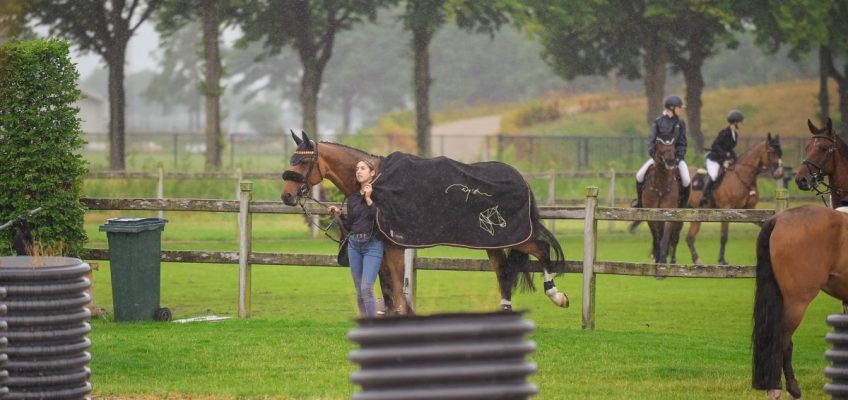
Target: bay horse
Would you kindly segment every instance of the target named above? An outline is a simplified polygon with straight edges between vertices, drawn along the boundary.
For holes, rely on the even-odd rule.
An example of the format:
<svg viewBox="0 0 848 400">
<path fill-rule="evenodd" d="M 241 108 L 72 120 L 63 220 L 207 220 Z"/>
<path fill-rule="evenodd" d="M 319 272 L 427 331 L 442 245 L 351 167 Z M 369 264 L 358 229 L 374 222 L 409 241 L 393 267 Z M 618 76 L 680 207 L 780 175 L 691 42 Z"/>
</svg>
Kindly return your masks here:
<svg viewBox="0 0 848 400">
<path fill-rule="evenodd" d="M 647 208 L 679 208 L 681 182 L 675 150 L 675 138 L 664 140 L 658 137 L 654 155 L 654 163 L 645 175 L 645 186 L 642 193 L 642 207 Z M 676 263 L 676 249 L 679 239 L 679 235 L 682 228 L 682 222 L 648 221 L 652 236 L 652 245 L 651 258 L 658 263 L 666 263 L 670 253 L 670 263 Z M 634 226 L 640 221 L 636 221 Z"/>
<path fill-rule="evenodd" d="M 787 390 L 792 398 L 801 398 L 801 389 L 792 369 L 793 333 L 799 325 L 808 306 L 821 290 L 843 302 L 843 312 L 848 311 L 848 252 L 844 251 L 848 246 L 848 214 L 820 206 L 807 205 L 783 211 L 767 220 L 762 227 L 757 240 L 757 257 L 756 284 L 752 339 L 753 355 L 752 385 L 755 389 L 766 390 L 769 399 L 781 399 L 781 371 L 785 377 Z"/>
<path fill-rule="evenodd" d="M 778 135 L 774 136 L 768 133 L 766 139 L 746 151 L 731 165 L 725 169 L 723 176 L 717 186 L 713 188 L 713 204 L 709 204 L 704 208 L 735 209 L 751 209 L 755 208 L 760 199 L 757 187 L 757 179 L 761 172 L 770 171 L 773 178 L 777 179 L 783 175 L 782 158 L 782 151 Z M 686 239 L 694 264 L 703 264 L 695 248 L 695 240 L 701 226 L 702 222 L 691 222 Z M 727 265 L 725 254 L 726 244 L 728 240 L 729 222 L 721 222 L 720 248 L 718 261 L 719 265 Z M 703 191 L 693 191 L 688 204 L 693 208 L 698 208 Z M 697 168 L 690 168 L 690 176 L 697 177 Z"/>
<path fill-rule="evenodd" d="M 281 199 L 286 205 L 294 206 L 308 199 L 311 188 L 328 178 L 346 197 L 359 190 L 355 177 L 355 166 L 358 161 L 367 160 L 374 164 L 379 174 L 382 157 L 340 144 L 323 141 L 319 143 L 310 140 L 304 131 L 299 139 L 292 131 L 292 136 L 298 146 L 292 157 L 290 168 L 284 172 Z M 543 265 L 545 294 L 559 307 L 569 307 L 568 296 L 556 288 L 553 275 L 564 272 L 564 252 L 552 233 L 543 226 L 534 200 L 531 195 L 531 210 L 532 236 L 522 243 L 508 248 L 486 249 L 489 260 L 495 271 L 501 294 L 501 310 L 511 310 L 511 293 L 521 282 L 521 288 L 534 289 L 529 269 L 529 255 L 534 255 Z M 390 314 L 407 314 L 414 313 L 403 294 L 404 248 L 388 240 L 384 240 L 384 255 L 379 275 L 386 308 Z M 551 259 L 551 251 L 555 257 Z"/>
<path fill-rule="evenodd" d="M 799 189 L 807 191 L 815 191 L 818 195 L 831 194 L 831 207 L 835 208 L 838 204 L 848 193 L 848 145 L 833 131 L 832 122 L 828 119 L 825 126 L 821 128 L 817 127 L 808 119 L 808 127 L 812 135 L 807 143 L 805 157 L 797 173 L 795 180 Z M 829 179 L 827 183 L 823 182 L 826 175 Z M 819 188 L 824 185 L 824 189 Z"/>
</svg>

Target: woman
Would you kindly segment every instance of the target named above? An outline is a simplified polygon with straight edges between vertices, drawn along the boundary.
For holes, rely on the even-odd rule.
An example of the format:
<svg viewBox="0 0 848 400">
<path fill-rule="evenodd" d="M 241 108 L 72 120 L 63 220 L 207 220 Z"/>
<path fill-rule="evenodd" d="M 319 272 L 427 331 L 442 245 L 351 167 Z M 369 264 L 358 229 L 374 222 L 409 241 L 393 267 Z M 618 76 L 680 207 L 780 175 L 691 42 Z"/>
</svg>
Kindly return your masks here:
<svg viewBox="0 0 848 400">
<path fill-rule="evenodd" d="M 717 137 L 712 145 L 705 162 L 708 173 L 708 178 L 705 183 L 702 196 L 699 205 L 702 208 L 712 203 L 712 194 L 713 184 L 718 178 L 721 166 L 727 167 L 730 163 L 735 162 L 736 158 L 735 148 L 738 141 L 738 132 L 744 120 L 744 116 L 739 110 L 733 110 L 727 115 L 728 126 L 719 132 Z"/>
<path fill-rule="evenodd" d="M 644 186 L 645 176 L 650 166 L 654 164 L 654 156 L 656 145 L 656 139 L 670 140 L 674 139 L 676 148 L 676 154 L 681 181 L 679 208 L 683 208 L 687 205 L 690 192 L 690 185 L 691 181 L 687 166 L 684 160 L 687 149 L 686 127 L 684 122 L 679 116 L 684 105 L 682 99 L 676 95 L 670 95 L 664 99 L 664 112 L 651 124 L 649 140 L 649 159 L 636 173 L 637 200 L 632 207 L 642 208 L 641 197 Z"/>
<path fill-rule="evenodd" d="M 348 257 L 357 297 L 357 302 L 361 316 L 374 318 L 377 314 L 374 292 L 374 285 L 381 265 L 383 254 L 383 243 L 375 228 L 376 208 L 371 198 L 372 190 L 371 184 L 376 174 L 374 163 L 366 160 L 361 160 L 356 165 L 355 177 L 360 186 L 360 190 L 352 194 L 346 199 L 348 211 L 347 217 L 342 218 L 346 229 L 350 232 L 348 236 Z M 341 215 L 341 210 L 335 206 L 330 206 L 327 211 L 334 215 Z"/>
</svg>

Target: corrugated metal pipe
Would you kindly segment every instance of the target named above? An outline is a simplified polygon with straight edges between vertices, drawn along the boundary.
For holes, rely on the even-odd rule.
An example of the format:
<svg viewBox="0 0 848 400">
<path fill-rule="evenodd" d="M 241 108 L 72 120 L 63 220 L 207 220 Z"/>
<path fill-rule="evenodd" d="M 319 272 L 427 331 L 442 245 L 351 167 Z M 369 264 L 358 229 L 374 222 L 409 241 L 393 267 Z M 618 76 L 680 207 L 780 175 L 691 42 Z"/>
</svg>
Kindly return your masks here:
<svg viewBox="0 0 848 400">
<path fill-rule="evenodd" d="M 535 343 L 524 338 L 534 330 L 534 323 L 523 318 L 523 312 L 497 312 L 493 313 L 441 314 L 426 316 L 407 316 L 357 320 L 358 327 L 349 332 L 348 337 L 352 342 L 359 344 L 360 348 L 351 352 L 348 358 L 362 368 L 352 374 L 351 380 L 363 389 L 352 397 L 356 400 L 482 399 L 526 399 L 538 393 L 538 388 L 526 379 L 536 372 L 536 363 L 525 362 L 525 357 L 535 351 Z"/>
<path fill-rule="evenodd" d="M 2 348 L 5 391 L 0 399 L 83 399 L 91 393 L 89 363 L 92 355 L 87 351 L 91 344 L 86 335 L 92 330 L 89 324 L 90 312 L 85 306 L 91 298 L 85 291 L 91 284 L 85 276 L 90 269 L 89 265 L 78 259 L 61 257 L 0 257 L 0 286 L 3 296 L 0 300 L 0 309 L 5 311 L 0 324 L 7 345 Z"/>
</svg>

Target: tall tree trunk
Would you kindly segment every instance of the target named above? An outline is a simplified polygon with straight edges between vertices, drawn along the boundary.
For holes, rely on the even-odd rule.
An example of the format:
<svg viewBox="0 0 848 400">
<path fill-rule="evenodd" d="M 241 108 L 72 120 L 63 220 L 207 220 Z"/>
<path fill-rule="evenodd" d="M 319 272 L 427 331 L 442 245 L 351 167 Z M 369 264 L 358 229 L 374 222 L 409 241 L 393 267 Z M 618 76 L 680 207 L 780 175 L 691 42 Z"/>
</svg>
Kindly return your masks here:
<svg viewBox="0 0 848 400">
<path fill-rule="evenodd" d="M 838 134 L 845 140 L 848 141 L 848 64 L 844 64 L 842 75 L 834 73 L 837 82 L 839 101 L 838 109 L 839 108 L 841 120 Z"/>
<path fill-rule="evenodd" d="M 415 28 L 413 32 L 412 44 L 414 53 L 414 69 L 413 82 L 415 94 L 416 112 L 416 138 L 418 155 L 424 157 L 430 157 L 431 153 L 431 141 L 430 132 L 431 126 L 429 96 L 429 88 L 432 82 L 431 81 L 429 69 L 429 45 L 432 39 L 432 32 L 428 29 Z"/>
<path fill-rule="evenodd" d="M 661 114 L 663 108 L 662 104 L 666 79 L 666 65 L 668 61 L 668 51 L 666 46 L 661 39 L 656 31 L 647 35 L 647 40 L 645 44 L 645 53 L 643 59 L 645 70 L 645 75 L 644 82 L 647 101 L 647 121 L 648 125 Z"/>
<path fill-rule="evenodd" d="M 695 141 L 695 154 L 700 154 L 705 147 L 705 140 L 704 135 L 701 129 L 701 113 L 703 104 L 702 99 L 704 84 L 700 63 L 695 66 L 694 60 L 688 69 L 683 71 L 686 88 L 686 97 L 687 135 L 690 141 L 693 137 Z"/>
<path fill-rule="evenodd" d="M 318 96 L 320 85 L 320 73 L 317 69 L 314 62 L 303 60 L 303 64 L 304 70 L 301 85 L 300 100 L 303 111 L 303 115 L 302 124 L 305 131 L 317 142 L 319 135 L 317 128 L 318 120 Z"/>
<path fill-rule="evenodd" d="M 220 170 L 222 162 L 220 115 L 220 101 L 221 89 L 220 85 L 221 65 L 219 50 L 219 18 L 217 4 L 217 0 L 207 0 L 204 5 L 203 24 L 203 37 L 205 52 L 205 95 L 206 99 L 205 114 L 206 160 L 205 166 L 207 170 Z"/>
<path fill-rule="evenodd" d="M 108 83 L 110 118 L 109 123 L 110 152 L 109 160 L 110 170 L 115 171 L 121 171 L 126 169 L 125 162 L 125 108 L 126 100 L 124 84 L 125 54 L 127 40 L 122 40 L 116 39 L 114 44 L 107 59 L 109 70 L 109 79 Z"/>
<path fill-rule="evenodd" d="M 820 120 L 825 121 L 830 117 L 829 110 L 829 98 L 828 85 L 829 67 L 831 64 L 831 55 L 829 47 L 825 46 L 821 46 L 819 50 L 820 72 L 820 78 L 819 97 L 818 95 L 820 110 Z"/>
</svg>

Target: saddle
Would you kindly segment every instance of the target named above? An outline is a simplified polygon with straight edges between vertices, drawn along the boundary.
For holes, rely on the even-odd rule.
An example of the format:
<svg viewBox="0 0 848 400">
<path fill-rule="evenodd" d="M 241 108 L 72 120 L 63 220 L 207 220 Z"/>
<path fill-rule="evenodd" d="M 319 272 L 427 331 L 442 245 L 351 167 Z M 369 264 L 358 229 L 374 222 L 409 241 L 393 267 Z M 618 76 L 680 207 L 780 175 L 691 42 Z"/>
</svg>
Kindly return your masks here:
<svg viewBox="0 0 848 400">
<path fill-rule="evenodd" d="M 372 184 L 372 197 L 377 207 L 377 227 L 387 240 L 405 247 L 429 247 L 439 245 L 492 249 L 510 247 L 527 241 L 533 233 L 532 214 L 536 212 L 532 193 L 527 183 L 518 171 L 506 164 L 498 162 L 486 162 L 466 164 L 444 157 L 427 159 L 404 153 L 396 152 L 387 156 L 381 163 L 381 174 Z"/>
<path fill-rule="evenodd" d="M 692 180 L 691 184 L 692 190 L 699 191 L 703 190 L 708 174 L 708 172 L 705 167 L 703 168 L 698 168 L 696 171 L 696 175 L 692 177 L 691 176 Z M 713 188 L 717 187 L 720 184 L 724 177 L 726 168 L 721 164 L 718 174 L 717 179 L 713 183 Z"/>
</svg>

